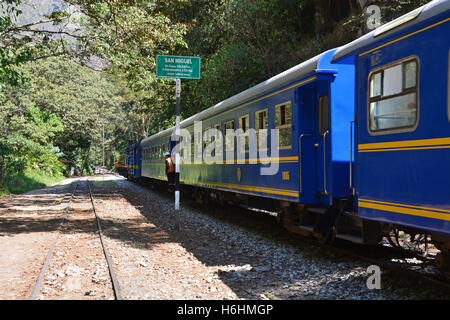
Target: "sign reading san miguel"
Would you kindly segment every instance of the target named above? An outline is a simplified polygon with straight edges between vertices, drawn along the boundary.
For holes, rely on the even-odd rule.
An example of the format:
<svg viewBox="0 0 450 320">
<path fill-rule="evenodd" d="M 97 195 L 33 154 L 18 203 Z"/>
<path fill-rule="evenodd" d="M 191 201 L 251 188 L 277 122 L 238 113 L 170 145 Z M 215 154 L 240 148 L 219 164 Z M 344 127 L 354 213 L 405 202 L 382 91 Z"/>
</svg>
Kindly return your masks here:
<svg viewBox="0 0 450 320">
<path fill-rule="evenodd" d="M 158 55 L 156 63 L 157 67 L 157 77 L 193 79 L 200 79 L 201 63 L 201 57 L 179 56 L 174 56 Z"/>
</svg>

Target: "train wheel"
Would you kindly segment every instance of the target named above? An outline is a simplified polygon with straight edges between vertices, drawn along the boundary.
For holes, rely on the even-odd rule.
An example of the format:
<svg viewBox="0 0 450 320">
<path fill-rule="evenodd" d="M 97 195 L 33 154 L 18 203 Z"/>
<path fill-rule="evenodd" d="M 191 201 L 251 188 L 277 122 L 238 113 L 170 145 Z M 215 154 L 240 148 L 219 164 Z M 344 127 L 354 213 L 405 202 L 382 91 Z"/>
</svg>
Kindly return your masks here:
<svg viewBox="0 0 450 320">
<path fill-rule="evenodd" d="M 320 233 L 315 233 L 314 235 L 317 239 L 320 245 L 330 244 L 333 243 L 336 238 L 336 227 L 333 225 L 331 229 L 325 233 L 319 232 Z"/>
<path fill-rule="evenodd" d="M 320 232 L 313 235 L 317 238 L 317 239 L 320 245 L 324 245 L 328 243 L 329 233 L 330 232 L 324 233 Z"/>
<path fill-rule="evenodd" d="M 283 226 L 285 226 L 289 224 L 288 218 L 289 214 L 289 210 L 287 206 L 284 206 L 278 205 L 277 210 L 277 214 L 276 219 L 277 223 Z"/>
<path fill-rule="evenodd" d="M 277 213 L 276 220 L 278 224 L 283 225 L 284 220 L 283 217 L 284 214 L 283 211 L 278 211 Z"/>
<path fill-rule="evenodd" d="M 329 236 L 328 243 L 330 244 L 334 243 L 334 242 L 336 238 L 336 227 L 337 226 L 333 225 L 331 230 L 329 232 L 330 235 Z"/>
</svg>

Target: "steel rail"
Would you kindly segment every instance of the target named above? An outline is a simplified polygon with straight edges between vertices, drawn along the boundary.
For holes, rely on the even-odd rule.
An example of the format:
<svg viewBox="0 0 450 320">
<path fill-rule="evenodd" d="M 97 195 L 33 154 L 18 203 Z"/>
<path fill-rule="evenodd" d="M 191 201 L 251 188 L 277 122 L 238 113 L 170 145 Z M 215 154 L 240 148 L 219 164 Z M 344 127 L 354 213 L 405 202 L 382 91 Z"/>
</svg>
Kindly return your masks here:
<svg viewBox="0 0 450 320">
<path fill-rule="evenodd" d="M 78 183 L 77 183 L 71 194 L 68 205 L 67 206 L 61 222 L 57 230 L 57 233 L 49 250 L 37 281 L 31 294 L 29 298 L 30 300 L 34 300 L 36 299 L 38 294 L 48 266 L 50 261 L 53 254 L 53 251 L 56 245 L 62 227 L 67 217 L 68 213 L 73 197 L 78 186 Z"/>
<path fill-rule="evenodd" d="M 407 269 L 407 267 L 401 266 L 401 263 L 393 264 L 382 260 L 382 257 L 378 259 L 369 257 L 343 248 L 339 248 L 335 246 L 328 244 L 323 247 L 338 254 L 344 255 L 351 258 L 360 260 L 369 263 L 376 265 L 384 269 L 392 272 L 401 276 L 413 279 L 427 282 L 431 284 L 439 286 L 444 289 L 450 290 L 450 282 L 446 281 L 442 281 L 432 277 L 432 276 L 421 273 L 420 272 Z M 406 250 L 404 254 L 408 253 Z M 389 250 L 389 247 L 385 248 Z M 424 262 L 428 259 L 424 259 Z"/>
<path fill-rule="evenodd" d="M 121 297 L 120 287 L 118 282 L 113 268 L 112 261 L 110 257 L 103 239 L 103 234 L 102 232 L 100 220 L 97 214 L 95 207 L 95 205 L 89 180 L 86 180 L 88 185 L 90 196 L 91 201 L 94 213 L 96 218 L 97 226 L 99 233 L 100 239 L 105 257 L 107 262 L 114 292 L 116 300 L 123 300 L 122 295 Z"/>
<path fill-rule="evenodd" d="M 401 249 L 379 245 L 374 248 L 377 252 L 378 259 L 369 256 L 371 251 L 366 249 L 374 247 L 360 244 L 355 244 L 345 240 L 339 240 L 339 242 L 334 244 L 320 244 L 314 237 L 287 230 L 291 236 L 289 240 L 293 243 L 300 241 L 337 255 L 346 257 L 379 266 L 382 270 L 386 270 L 398 275 L 405 279 L 412 279 L 417 280 L 434 285 L 446 290 L 450 290 L 450 274 L 445 278 L 446 274 L 439 271 L 433 274 L 425 274 L 419 271 L 412 270 L 408 269 L 407 263 L 392 263 L 385 260 L 389 257 L 403 260 L 407 257 L 414 258 L 422 260 L 424 264 L 429 264 L 433 263 L 433 259 L 428 257 L 421 257 L 416 253 L 405 249 Z M 193 202 L 191 203 L 198 208 L 204 207 Z M 246 211 L 252 211 L 247 207 L 239 207 Z"/>
</svg>

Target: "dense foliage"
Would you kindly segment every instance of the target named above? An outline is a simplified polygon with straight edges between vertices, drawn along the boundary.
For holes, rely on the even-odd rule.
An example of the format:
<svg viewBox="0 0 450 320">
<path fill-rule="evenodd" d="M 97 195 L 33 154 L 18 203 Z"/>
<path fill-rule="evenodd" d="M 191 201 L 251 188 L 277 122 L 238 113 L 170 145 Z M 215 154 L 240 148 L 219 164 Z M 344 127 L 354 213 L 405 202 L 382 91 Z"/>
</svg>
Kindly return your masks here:
<svg viewBox="0 0 450 320">
<path fill-rule="evenodd" d="M 71 167 L 89 168 L 102 162 L 102 132 L 105 136 L 106 163 L 110 166 L 129 142 L 138 140 L 174 124 L 175 100 L 174 80 L 156 78 L 156 54 L 192 55 L 202 57 L 202 79 L 197 81 L 183 81 L 182 114 L 184 118 L 188 117 L 322 52 L 349 42 L 367 31 L 365 24 L 367 18 L 361 5 L 378 4 L 381 8 L 383 23 L 430 1 L 428 0 L 385 0 L 381 1 L 337 0 L 133 0 L 2 0 L 0 7 L 0 178 L 35 170 L 54 176 Z"/>
<path fill-rule="evenodd" d="M 111 139 L 113 125 L 122 115 L 122 105 L 120 87 L 110 79 L 85 67 L 81 67 L 75 62 L 63 59 L 50 58 L 23 65 L 20 70 L 27 81 L 19 87 L 9 85 L 5 87 L 0 98 L 0 120 L 3 125 L 0 129 L 0 147 L 2 151 L 0 155 L 0 174 L 22 172 L 27 168 L 31 168 L 46 172 L 50 175 L 56 175 L 63 167 L 62 163 L 88 169 L 89 165 L 100 163 L 103 123 L 106 127 L 106 140 Z"/>
</svg>

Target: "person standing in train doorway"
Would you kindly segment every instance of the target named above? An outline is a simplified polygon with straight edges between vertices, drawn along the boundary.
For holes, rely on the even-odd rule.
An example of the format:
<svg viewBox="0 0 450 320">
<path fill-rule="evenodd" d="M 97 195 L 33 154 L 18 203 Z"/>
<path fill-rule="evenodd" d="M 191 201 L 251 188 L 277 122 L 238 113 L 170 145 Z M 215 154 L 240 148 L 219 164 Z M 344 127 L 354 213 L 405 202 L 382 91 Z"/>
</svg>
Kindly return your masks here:
<svg viewBox="0 0 450 320">
<path fill-rule="evenodd" d="M 170 192 L 174 190 L 175 176 L 175 164 L 171 156 L 170 152 L 166 152 L 165 155 L 165 164 L 166 166 L 165 171 L 168 181 L 169 186 L 169 190 Z"/>
</svg>

